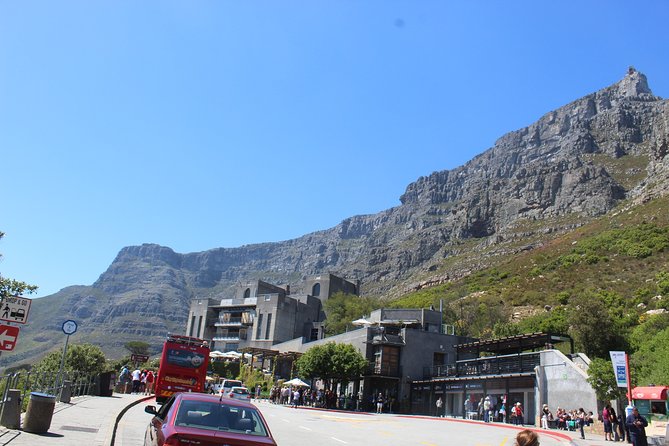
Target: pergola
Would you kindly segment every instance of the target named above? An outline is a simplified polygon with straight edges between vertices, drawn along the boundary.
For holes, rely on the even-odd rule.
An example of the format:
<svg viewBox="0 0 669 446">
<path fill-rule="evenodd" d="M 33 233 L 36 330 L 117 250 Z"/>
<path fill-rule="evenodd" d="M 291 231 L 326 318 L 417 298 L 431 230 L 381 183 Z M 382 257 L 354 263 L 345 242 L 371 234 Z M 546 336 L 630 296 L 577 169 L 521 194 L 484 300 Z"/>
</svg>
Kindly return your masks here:
<svg viewBox="0 0 669 446">
<path fill-rule="evenodd" d="M 491 353 L 497 356 L 524 352 L 529 350 L 534 351 L 541 349 L 553 348 L 554 344 L 570 341 L 570 353 L 574 354 L 574 345 L 573 340 L 570 336 L 566 335 L 539 332 L 537 333 L 525 334 L 493 339 L 455 345 L 456 353 L 456 360 L 461 359 L 461 354 L 475 353 L 478 358 L 482 353 Z"/>
</svg>

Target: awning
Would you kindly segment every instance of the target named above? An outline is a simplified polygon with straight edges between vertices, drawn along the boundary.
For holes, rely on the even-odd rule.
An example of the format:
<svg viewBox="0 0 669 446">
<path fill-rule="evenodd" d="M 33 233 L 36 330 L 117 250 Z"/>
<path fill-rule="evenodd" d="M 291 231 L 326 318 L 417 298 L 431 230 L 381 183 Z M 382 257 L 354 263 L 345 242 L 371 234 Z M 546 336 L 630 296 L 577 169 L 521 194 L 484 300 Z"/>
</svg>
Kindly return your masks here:
<svg viewBox="0 0 669 446">
<path fill-rule="evenodd" d="M 662 400 L 666 401 L 669 387 L 665 386 L 650 386 L 648 387 L 637 387 L 632 390 L 632 398 L 642 400 Z"/>
</svg>

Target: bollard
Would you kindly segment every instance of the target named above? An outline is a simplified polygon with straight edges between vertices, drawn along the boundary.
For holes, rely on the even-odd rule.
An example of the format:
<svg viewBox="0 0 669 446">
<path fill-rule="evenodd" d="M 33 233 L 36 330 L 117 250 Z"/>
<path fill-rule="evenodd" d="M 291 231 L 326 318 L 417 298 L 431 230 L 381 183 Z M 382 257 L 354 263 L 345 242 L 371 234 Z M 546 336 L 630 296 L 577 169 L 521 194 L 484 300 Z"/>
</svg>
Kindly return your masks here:
<svg viewBox="0 0 669 446">
<path fill-rule="evenodd" d="M 46 433 L 50 426 L 56 402 L 56 396 L 43 393 L 31 392 L 29 401 L 24 421 L 23 429 L 25 432 L 38 433 Z"/>
<path fill-rule="evenodd" d="M 10 429 L 20 429 L 21 401 L 21 391 L 17 389 L 8 389 L 7 396 L 2 407 L 2 412 L 0 416 L 0 425 Z"/>
<path fill-rule="evenodd" d="M 65 380 L 62 387 L 60 396 L 59 401 L 65 403 L 70 403 L 71 398 L 72 394 L 72 385 L 71 381 Z"/>
</svg>

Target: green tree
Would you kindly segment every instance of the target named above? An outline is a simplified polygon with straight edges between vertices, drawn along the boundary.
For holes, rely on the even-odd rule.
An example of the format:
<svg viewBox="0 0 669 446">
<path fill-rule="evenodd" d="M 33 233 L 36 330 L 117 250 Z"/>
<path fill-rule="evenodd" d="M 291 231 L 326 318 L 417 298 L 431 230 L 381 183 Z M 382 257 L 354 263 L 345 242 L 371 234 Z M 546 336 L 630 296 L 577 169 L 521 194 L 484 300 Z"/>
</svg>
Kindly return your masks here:
<svg viewBox="0 0 669 446">
<path fill-rule="evenodd" d="M 588 381 L 595 391 L 599 401 L 608 401 L 616 399 L 623 399 L 626 393 L 626 389 L 617 387 L 616 378 L 614 374 L 612 362 L 601 358 L 596 358 L 591 361 L 588 370 Z"/>
<path fill-rule="evenodd" d="M 140 341 L 129 341 L 124 344 L 124 346 L 131 354 L 144 355 L 150 355 L 149 348 L 150 348 L 150 344 L 146 342 Z"/>
<path fill-rule="evenodd" d="M 366 359 L 356 348 L 349 344 L 339 344 L 332 342 L 315 346 L 311 348 L 297 360 L 296 365 L 298 372 L 302 377 L 311 379 L 318 378 L 325 380 L 328 384 L 333 386 L 338 383 L 346 383 L 359 377 L 364 371 L 368 363 Z"/>
<path fill-rule="evenodd" d="M 103 372 L 107 369 L 106 358 L 100 347 L 90 344 L 75 344 L 69 346 L 64 364 L 64 370 L 95 374 Z M 35 365 L 34 369 L 39 372 L 59 372 L 62 355 L 62 349 L 55 351 L 51 352 Z"/>
<path fill-rule="evenodd" d="M 5 297 L 12 296 L 21 295 L 25 293 L 34 293 L 38 287 L 34 285 L 30 285 L 24 282 L 4 277 L 0 273 L 0 299 L 4 299 Z M 4 233 L 0 231 L 0 239 L 4 238 Z M 0 258 L 3 256 L 0 254 Z"/>
<path fill-rule="evenodd" d="M 637 383 L 644 385 L 669 385 L 669 327 L 664 329 L 649 337 L 641 343 L 638 350 L 632 355 L 631 360 Z"/>
<path fill-rule="evenodd" d="M 342 333 L 348 329 L 353 328 L 352 321 L 360 318 L 381 306 L 378 299 L 371 297 L 364 297 L 337 292 L 324 302 L 324 307 L 327 318 L 325 325 L 326 334 L 329 336 Z"/>
<path fill-rule="evenodd" d="M 593 292 L 586 292 L 577 299 L 573 298 L 567 319 L 570 327 L 570 333 L 574 339 L 578 349 L 592 358 L 597 357 L 604 358 L 608 357 L 608 352 L 612 350 L 625 350 L 624 329 L 620 324 L 616 324 L 610 313 L 610 309 L 598 294 Z"/>
</svg>

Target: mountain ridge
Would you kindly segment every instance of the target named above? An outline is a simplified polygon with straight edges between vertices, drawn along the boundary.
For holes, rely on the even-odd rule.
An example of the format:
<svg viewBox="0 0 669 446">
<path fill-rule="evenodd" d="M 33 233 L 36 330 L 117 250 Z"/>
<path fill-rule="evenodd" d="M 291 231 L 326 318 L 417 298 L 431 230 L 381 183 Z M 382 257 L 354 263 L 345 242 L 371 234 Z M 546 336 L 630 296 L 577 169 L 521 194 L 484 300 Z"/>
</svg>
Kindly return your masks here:
<svg viewBox="0 0 669 446">
<path fill-rule="evenodd" d="M 157 244 L 123 247 L 107 270 L 89 287 L 66 288 L 55 294 L 35 301 L 34 307 L 47 306 L 54 295 L 51 314 L 81 318 L 87 338 L 100 341 L 108 331 L 116 337 L 103 345 L 117 354 L 128 336 L 143 336 L 156 341 L 168 331 L 177 331 L 185 325 L 189 300 L 195 297 L 221 297 L 240 280 L 261 279 L 280 284 L 290 283 L 292 288 L 303 276 L 331 271 L 352 279 L 361 279 L 363 293 L 392 299 L 412 289 L 459 278 L 486 266 L 486 259 L 473 257 L 458 263 L 455 259 L 485 247 L 491 255 L 503 255 L 541 245 L 540 238 L 571 230 L 610 211 L 623 202 L 639 203 L 665 195 L 669 181 L 669 170 L 664 161 L 668 152 L 669 102 L 653 94 L 644 75 L 631 67 L 622 80 L 543 115 L 534 123 L 501 136 L 492 147 L 455 169 L 436 171 L 409 184 L 400 198 L 400 205 L 373 214 L 350 216 L 334 227 L 280 242 L 262 243 L 183 254 Z M 28 333 L 46 322 L 32 316 Z M 29 334 L 33 354 L 40 347 Z"/>
</svg>

